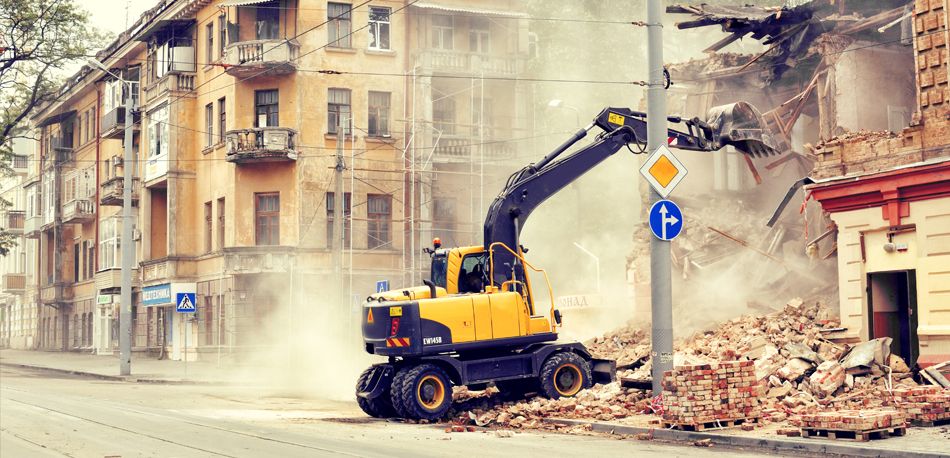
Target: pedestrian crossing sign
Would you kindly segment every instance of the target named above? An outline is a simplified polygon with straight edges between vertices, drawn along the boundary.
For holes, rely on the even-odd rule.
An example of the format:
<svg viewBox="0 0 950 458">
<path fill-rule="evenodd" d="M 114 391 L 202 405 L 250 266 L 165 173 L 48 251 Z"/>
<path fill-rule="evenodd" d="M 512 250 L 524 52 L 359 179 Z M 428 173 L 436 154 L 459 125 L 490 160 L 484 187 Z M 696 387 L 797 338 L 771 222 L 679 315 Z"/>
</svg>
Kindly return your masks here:
<svg viewBox="0 0 950 458">
<path fill-rule="evenodd" d="M 176 302 L 176 311 L 183 313 L 192 313 L 196 312 L 195 293 L 177 293 Z"/>
</svg>

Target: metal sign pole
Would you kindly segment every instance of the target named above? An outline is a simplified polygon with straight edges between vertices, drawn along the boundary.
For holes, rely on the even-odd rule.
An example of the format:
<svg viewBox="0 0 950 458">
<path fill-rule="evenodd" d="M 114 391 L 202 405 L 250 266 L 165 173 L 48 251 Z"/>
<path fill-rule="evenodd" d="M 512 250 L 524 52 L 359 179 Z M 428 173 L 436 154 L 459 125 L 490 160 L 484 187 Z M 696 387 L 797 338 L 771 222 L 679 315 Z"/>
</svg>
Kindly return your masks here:
<svg viewBox="0 0 950 458">
<path fill-rule="evenodd" d="M 672 369 L 673 359 L 671 264 L 670 242 L 652 236 L 650 251 L 652 330 L 652 386 L 654 396 L 659 395 L 661 391 L 663 373 Z M 647 0 L 648 59 L 649 85 L 647 90 L 648 150 L 653 152 L 667 143 L 666 101 L 665 96 L 663 66 L 662 23 L 664 6 L 662 0 Z M 650 195 L 650 204 L 660 201 L 661 197 L 651 186 Z"/>
</svg>

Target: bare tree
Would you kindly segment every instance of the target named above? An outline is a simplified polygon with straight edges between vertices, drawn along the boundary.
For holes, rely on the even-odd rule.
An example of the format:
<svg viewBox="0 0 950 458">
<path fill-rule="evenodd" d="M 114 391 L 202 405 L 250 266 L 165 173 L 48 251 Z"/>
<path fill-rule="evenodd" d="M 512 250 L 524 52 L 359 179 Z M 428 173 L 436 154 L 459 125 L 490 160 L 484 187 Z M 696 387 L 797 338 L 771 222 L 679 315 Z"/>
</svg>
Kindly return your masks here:
<svg viewBox="0 0 950 458">
<path fill-rule="evenodd" d="M 54 100 L 60 86 L 64 68 L 91 55 L 90 49 L 101 45 L 105 40 L 105 35 L 89 27 L 88 13 L 83 10 L 72 0 L 51 0 L 43 1 L 21 0 L 0 0 L 0 174 L 12 174 L 10 163 L 14 138 L 29 136 L 25 126 L 29 116 L 39 107 Z M 0 228 L 0 256 L 6 255 L 16 240 L 8 231 Z M 0 210 L 8 208 L 11 204 L 0 197 Z"/>
</svg>

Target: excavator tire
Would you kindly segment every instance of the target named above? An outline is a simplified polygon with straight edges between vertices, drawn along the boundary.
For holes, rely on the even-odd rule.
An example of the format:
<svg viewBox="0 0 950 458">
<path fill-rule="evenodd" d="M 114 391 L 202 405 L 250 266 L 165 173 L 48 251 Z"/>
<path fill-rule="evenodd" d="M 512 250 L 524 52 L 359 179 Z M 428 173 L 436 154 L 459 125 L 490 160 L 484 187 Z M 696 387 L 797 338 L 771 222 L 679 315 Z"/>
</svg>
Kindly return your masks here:
<svg viewBox="0 0 950 458">
<path fill-rule="evenodd" d="M 592 387 L 592 379 L 590 366 L 586 360 L 577 354 L 567 351 L 563 351 L 552 354 L 543 364 L 540 373 L 539 380 L 542 394 L 551 399 L 558 399 L 562 397 L 573 397 L 583 390 Z"/>
<path fill-rule="evenodd" d="M 396 415 L 401 418 L 410 418 L 408 411 L 402 402 L 402 398 L 401 394 L 403 390 L 402 388 L 407 374 L 412 367 L 412 366 L 399 368 L 393 377 L 390 389 L 389 398 L 390 396 L 390 403 L 394 408 Z"/>
<path fill-rule="evenodd" d="M 444 417 L 452 405 L 452 382 L 444 370 L 433 364 L 424 363 L 399 371 L 404 375 L 400 378 L 401 383 L 398 394 L 393 390 L 393 397 L 399 397 L 400 415 L 407 418 L 432 421 Z"/>
<path fill-rule="evenodd" d="M 367 399 L 357 396 L 357 402 L 360 408 L 367 414 L 376 418 L 388 418 L 394 416 L 396 413 L 390 401 L 390 393 L 386 392 L 381 395 L 372 399 Z M 368 382 L 374 368 L 367 368 L 359 377 L 356 384 L 356 392 L 358 393 L 365 390 Z"/>
</svg>

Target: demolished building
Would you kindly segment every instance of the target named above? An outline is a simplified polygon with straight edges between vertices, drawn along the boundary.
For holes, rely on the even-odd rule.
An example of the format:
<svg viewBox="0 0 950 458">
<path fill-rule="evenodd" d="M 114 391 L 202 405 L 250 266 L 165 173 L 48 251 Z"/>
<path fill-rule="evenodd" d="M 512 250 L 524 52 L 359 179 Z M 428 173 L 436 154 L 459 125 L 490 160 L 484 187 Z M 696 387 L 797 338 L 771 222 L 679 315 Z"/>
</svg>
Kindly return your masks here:
<svg viewBox="0 0 950 458">
<path fill-rule="evenodd" d="M 913 365 L 927 366 L 950 359 L 950 121 L 947 57 L 947 0 L 875 2 L 811 1 L 781 8 L 701 6 L 671 6 L 668 12 L 688 14 L 678 28 L 720 26 L 727 36 L 706 49 L 712 53 L 707 59 L 669 66 L 674 82 L 686 88 L 672 94 L 672 104 L 681 104 L 686 114 L 697 113 L 726 99 L 744 99 L 760 107 L 787 154 L 764 164 L 748 161 L 750 175 L 758 185 L 780 170 L 792 168 L 803 179 L 790 181 L 791 190 L 774 201 L 782 204 L 769 221 L 770 226 L 794 225 L 802 247 L 811 259 L 836 259 L 838 310 L 842 328 L 828 337 L 841 343 L 891 337 L 891 350 Z M 768 48 L 757 56 L 715 53 L 743 37 L 761 40 Z"/>
</svg>

